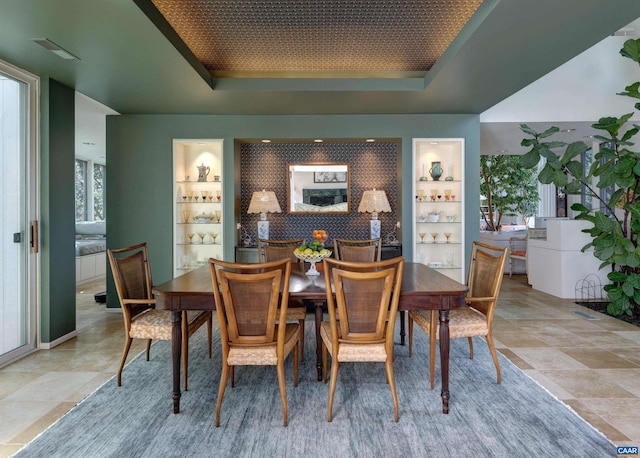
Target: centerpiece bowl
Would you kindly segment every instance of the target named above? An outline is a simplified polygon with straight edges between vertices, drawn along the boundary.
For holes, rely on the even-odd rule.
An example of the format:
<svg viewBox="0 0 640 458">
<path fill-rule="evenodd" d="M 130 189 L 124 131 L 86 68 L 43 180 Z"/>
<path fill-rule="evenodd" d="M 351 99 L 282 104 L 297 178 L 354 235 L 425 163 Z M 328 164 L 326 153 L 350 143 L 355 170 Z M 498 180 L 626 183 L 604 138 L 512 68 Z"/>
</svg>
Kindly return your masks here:
<svg viewBox="0 0 640 458">
<path fill-rule="evenodd" d="M 323 254 L 316 252 L 308 254 L 303 253 L 294 251 L 294 254 L 297 258 L 310 263 L 310 267 L 306 273 L 306 275 L 311 276 L 316 276 L 320 274 L 316 267 L 316 262 L 322 262 L 323 258 L 331 256 L 332 252 L 328 251 Z"/>
</svg>

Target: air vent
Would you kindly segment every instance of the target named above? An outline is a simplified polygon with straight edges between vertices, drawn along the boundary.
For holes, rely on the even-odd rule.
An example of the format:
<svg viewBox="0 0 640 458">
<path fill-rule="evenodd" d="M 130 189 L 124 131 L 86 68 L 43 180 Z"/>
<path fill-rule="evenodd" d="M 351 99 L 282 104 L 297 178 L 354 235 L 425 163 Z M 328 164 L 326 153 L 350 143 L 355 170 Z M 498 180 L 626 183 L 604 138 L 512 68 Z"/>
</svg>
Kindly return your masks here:
<svg viewBox="0 0 640 458">
<path fill-rule="evenodd" d="M 79 58 L 51 41 L 45 38 L 34 38 L 33 41 L 48 50 L 60 57 L 66 60 L 80 60 Z"/>
</svg>

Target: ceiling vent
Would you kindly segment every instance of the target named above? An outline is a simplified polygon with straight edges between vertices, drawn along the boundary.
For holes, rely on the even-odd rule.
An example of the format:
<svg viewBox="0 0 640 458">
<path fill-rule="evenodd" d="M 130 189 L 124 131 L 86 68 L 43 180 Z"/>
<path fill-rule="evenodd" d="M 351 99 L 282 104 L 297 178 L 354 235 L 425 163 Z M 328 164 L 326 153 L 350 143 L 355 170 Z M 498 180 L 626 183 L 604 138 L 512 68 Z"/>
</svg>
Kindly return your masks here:
<svg viewBox="0 0 640 458">
<path fill-rule="evenodd" d="M 48 50 L 60 57 L 66 60 L 80 60 L 79 58 L 51 41 L 45 38 L 34 38 L 33 41 Z"/>
</svg>

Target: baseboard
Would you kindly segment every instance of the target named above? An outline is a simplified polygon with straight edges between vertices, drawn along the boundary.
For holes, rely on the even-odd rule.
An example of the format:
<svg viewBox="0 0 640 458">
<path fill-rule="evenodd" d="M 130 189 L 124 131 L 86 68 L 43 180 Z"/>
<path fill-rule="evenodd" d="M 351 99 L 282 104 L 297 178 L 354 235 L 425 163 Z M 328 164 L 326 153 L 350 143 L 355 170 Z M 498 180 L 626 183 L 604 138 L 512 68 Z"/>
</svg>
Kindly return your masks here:
<svg viewBox="0 0 640 458">
<path fill-rule="evenodd" d="M 43 349 L 46 350 L 51 349 L 77 336 L 78 334 L 77 330 L 75 330 L 51 342 L 40 342 L 39 349 Z"/>
</svg>

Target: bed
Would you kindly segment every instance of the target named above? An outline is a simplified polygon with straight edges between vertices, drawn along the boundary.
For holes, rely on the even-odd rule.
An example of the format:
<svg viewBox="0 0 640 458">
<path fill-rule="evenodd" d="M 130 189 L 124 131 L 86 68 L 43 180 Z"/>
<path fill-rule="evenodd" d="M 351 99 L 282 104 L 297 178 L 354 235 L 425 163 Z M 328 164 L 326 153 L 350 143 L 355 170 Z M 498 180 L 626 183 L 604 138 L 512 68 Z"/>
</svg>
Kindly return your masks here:
<svg viewBox="0 0 640 458">
<path fill-rule="evenodd" d="M 76 284 L 84 283 L 105 277 L 106 271 L 106 221 L 81 221 L 75 223 L 76 240 L 75 244 L 76 266 Z"/>
</svg>

